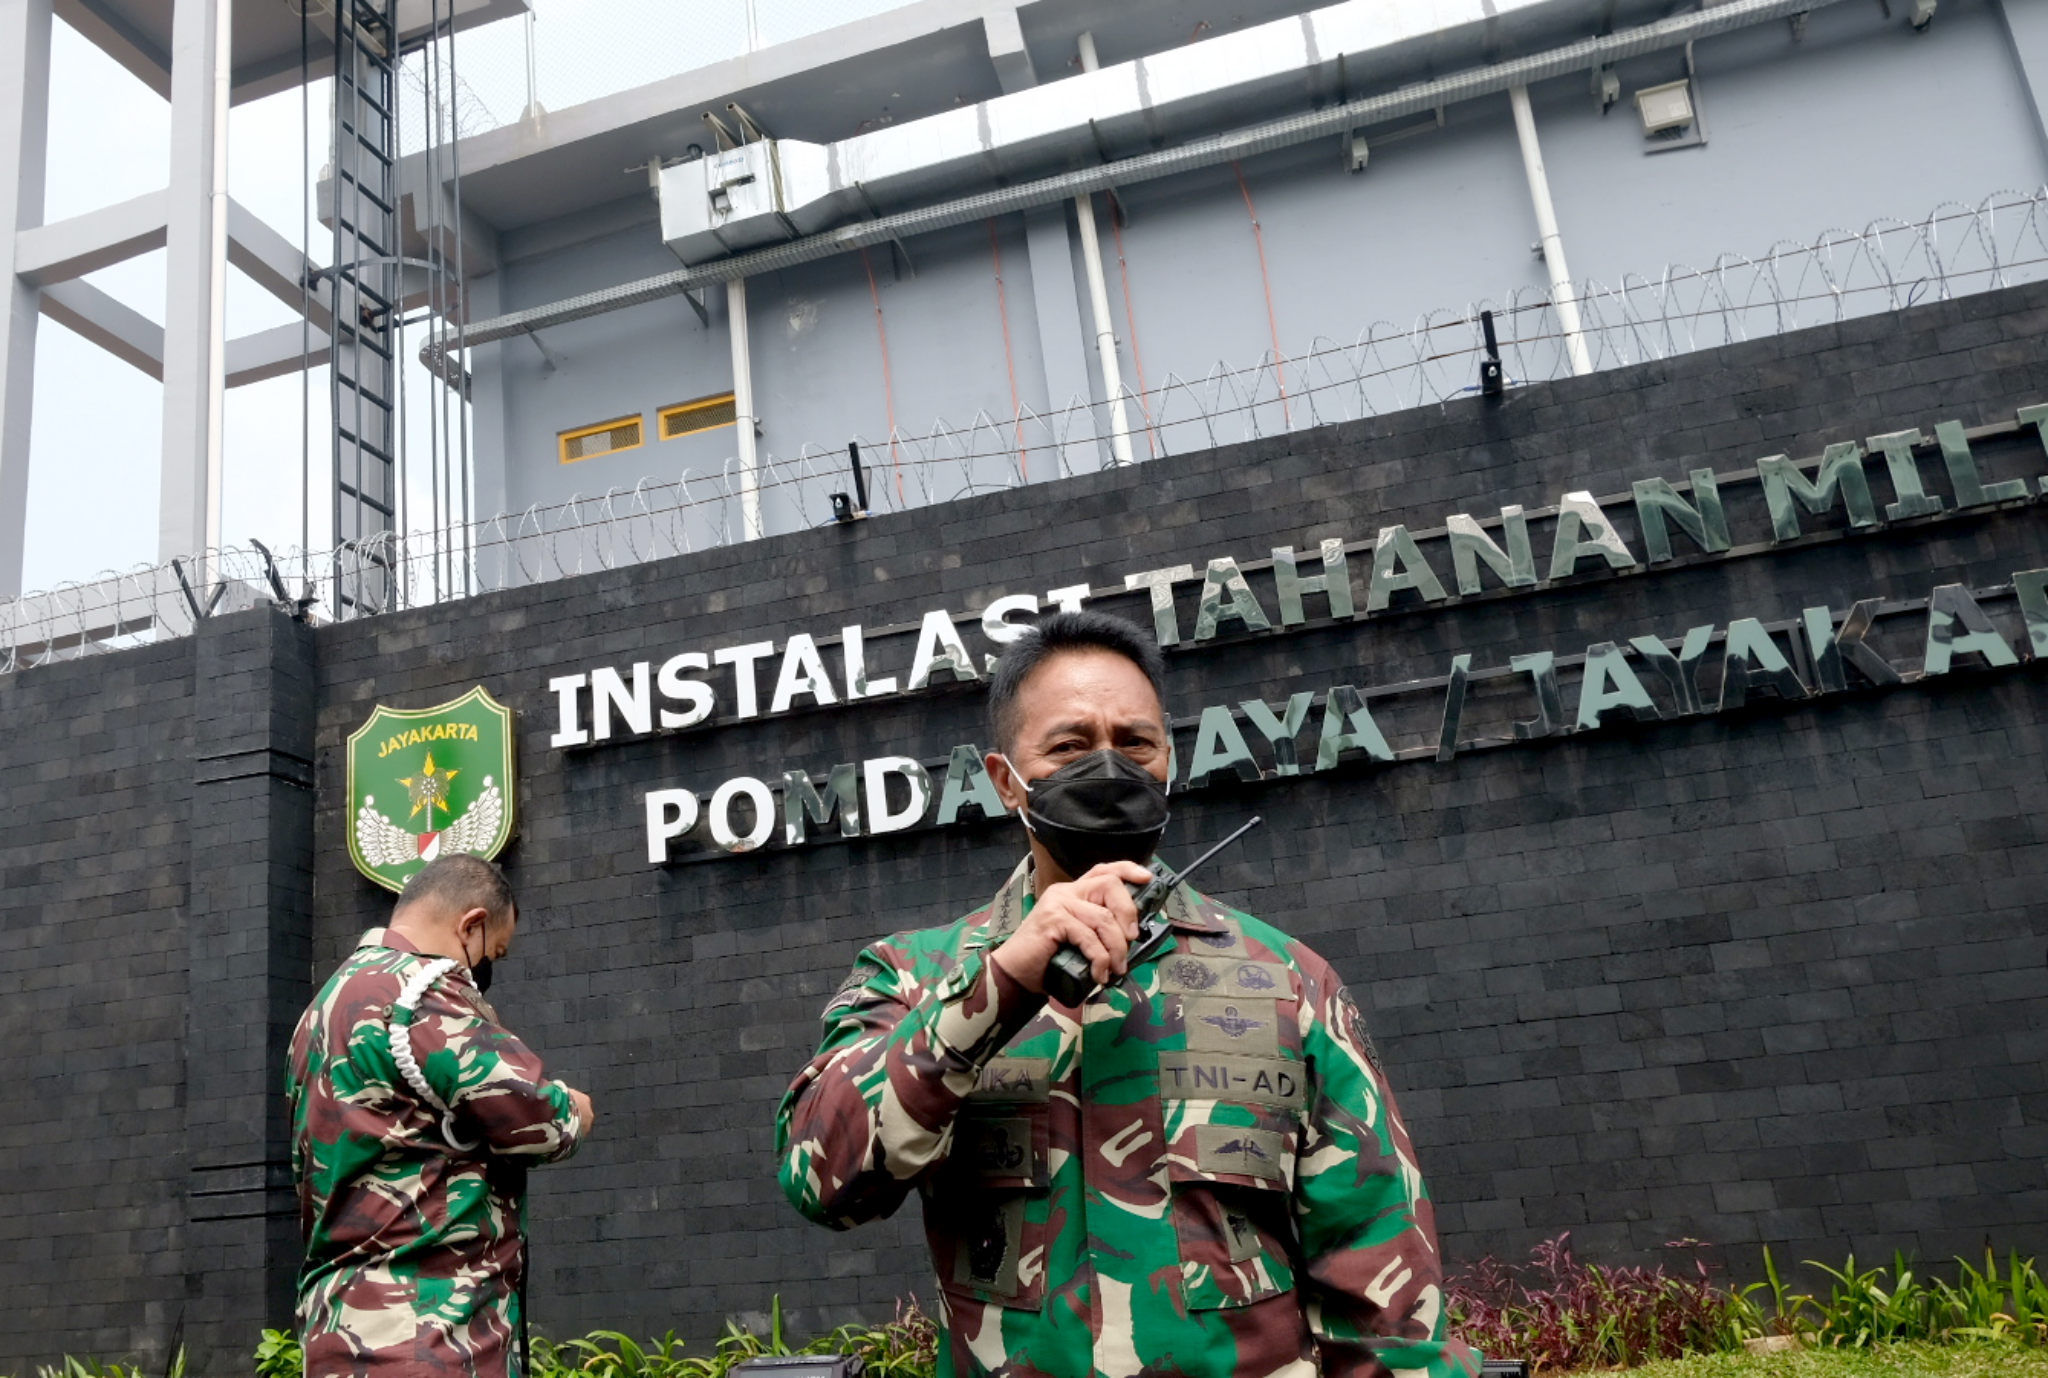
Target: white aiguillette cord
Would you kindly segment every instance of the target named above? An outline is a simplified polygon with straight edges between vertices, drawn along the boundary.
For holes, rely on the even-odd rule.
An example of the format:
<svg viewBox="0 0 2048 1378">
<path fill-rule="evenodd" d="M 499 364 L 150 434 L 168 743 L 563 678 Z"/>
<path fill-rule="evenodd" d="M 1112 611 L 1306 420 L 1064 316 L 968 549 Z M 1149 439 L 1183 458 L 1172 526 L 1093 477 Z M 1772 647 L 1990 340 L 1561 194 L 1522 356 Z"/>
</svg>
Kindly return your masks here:
<svg viewBox="0 0 2048 1378">
<path fill-rule="evenodd" d="M 422 967 L 407 980 L 393 1004 L 390 1045 L 393 1059 L 409 1086 L 424 1102 L 441 1113 L 441 1132 L 451 1148 L 458 1152 L 473 1152 L 481 1141 L 464 1141 L 455 1132 L 453 1110 L 438 1096 L 421 1071 L 412 1046 L 411 1030 L 416 1006 L 433 983 L 460 965 L 452 958 L 441 958 Z M 530 1250 L 522 1258 L 517 1287 L 521 1313 L 520 1362 L 521 1372 L 531 1372 L 528 1329 L 527 1284 L 531 1266 Z M 402 1011 L 407 1019 L 401 1026 L 395 1017 Z"/>
<path fill-rule="evenodd" d="M 424 1076 L 412 1047 L 412 1026 L 415 1009 L 427 990 L 440 978 L 460 965 L 452 958 L 441 958 L 422 967 L 407 980 L 393 1004 L 391 1025 L 394 1036 L 390 1040 L 392 1057 L 409 1086 L 418 1097 L 440 1114 L 442 1134 L 451 1148 L 458 1152 L 471 1152 L 479 1146 L 480 1141 L 466 1141 L 456 1134 L 453 1109 L 442 1100 Z M 399 1024 L 396 1016 L 402 1012 L 406 1015 L 405 1024 Z"/>
</svg>

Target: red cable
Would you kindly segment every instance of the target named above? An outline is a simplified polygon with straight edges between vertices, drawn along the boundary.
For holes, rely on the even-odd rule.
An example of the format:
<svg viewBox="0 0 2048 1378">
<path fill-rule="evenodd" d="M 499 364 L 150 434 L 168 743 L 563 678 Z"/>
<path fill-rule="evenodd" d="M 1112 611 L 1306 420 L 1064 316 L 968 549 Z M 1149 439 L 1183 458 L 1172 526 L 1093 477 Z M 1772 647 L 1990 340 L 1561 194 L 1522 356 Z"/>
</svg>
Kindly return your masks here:
<svg viewBox="0 0 2048 1378">
<path fill-rule="evenodd" d="M 1007 317 L 1006 294 L 995 218 L 991 217 L 986 221 L 992 257 L 1011 405 L 1015 429 L 1015 441 L 1021 478 L 1028 483 L 1028 466 L 1022 436 L 1021 411 L 1016 379 L 1010 329 Z"/>
<path fill-rule="evenodd" d="M 1281 403 L 1283 410 L 1283 424 L 1291 427 L 1284 367 L 1284 357 L 1281 351 L 1261 225 L 1239 162 L 1234 159 L 1231 164 L 1248 212 L 1256 246 Z"/>
<path fill-rule="evenodd" d="M 891 461 L 900 508 L 906 505 L 893 410 L 893 387 L 885 325 L 878 287 L 867 248 L 863 246 L 859 251 L 873 300 L 880 351 L 885 399 L 885 418 L 889 433 Z"/>
</svg>

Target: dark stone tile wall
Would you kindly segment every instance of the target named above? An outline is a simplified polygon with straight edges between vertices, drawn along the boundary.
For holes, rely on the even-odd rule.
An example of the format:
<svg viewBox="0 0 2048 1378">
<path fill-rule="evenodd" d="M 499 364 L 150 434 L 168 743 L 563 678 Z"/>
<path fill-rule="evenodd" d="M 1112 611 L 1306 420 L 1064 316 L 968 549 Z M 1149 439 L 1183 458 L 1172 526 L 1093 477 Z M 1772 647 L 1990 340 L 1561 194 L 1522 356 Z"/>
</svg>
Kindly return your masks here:
<svg viewBox="0 0 2048 1378">
<path fill-rule="evenodd" d="M 975 685 L 557 752 L 549 677 L 860 623 L 871 629 L 1080 582 L 1116 589 L 1126 573 L 1376 532 L 1671 477 L 1950 419 L 1989 425 L 2048 397 L 2048 288 L 2020 288 L 1556 384 L 1288 436 L 313 632 L 303 690 L 294 653 L 268 632 L 270 689 L 312 715 L 270 731 L 262 779 L 222 790 L 276 835 L 264 883 L 204 911 L 248 940 L 269 1007 L 240 1021 L 277 1038 L 304 997 L 292 955 L 310 941 L 316 980 L 389 905 L 346 857 L 343 741 L 376 705 L 427 707 L 481 684 L 520 712 L 521 826 L 504 859 L 522 894 L 522 935 L 492 994 L 506 1020 L 600 1104 L 604 1121 L 583 1154 L 533 1177 L 534 1315 L 554 1334 L 602 1325 L 703 1338 L 779 1293 L 802 1330 L 878 1313 L 930 1286 L 914 1214 L 841 1236 L 804 1224 L 779 1197 L 771 1158 L 774 1103 L 813 1045 L 817 1011 L 860 947 L 892 929 L 943 922 L 985 899 L 1020 852 L 1014 823 L 988 821 L 709 861 L 644 862 L 642 794 L 897 753 L 930 761 L 983 734 Z M 1678 1236 L 1706 1238 L 1741 1273 L 1766 1241 L 1784 1258 L 2048 1247 L 2048 907 L 2048 740 L 2037 664 L 1984 674 L 1966 664 L 1944 682 L 1851 693 L 1396 764 L 1199 790 L 1178 800 L 1168 854 L 1184 857 L 1255 809 L 1269 820 L 1204 885 L 1311 942 L 1354 983 L 1403 1098 L 1454 1262 L 1568 1230 L 1595 1257 L 1642 1259 Z M 169 1327 L 198 1257 L 185 1226 L 186 1125 L 218 1122 L 180 1109 L 187 964 L 198 960 L 192 642 L 0 679 L 5 1050 L 47 1099 L 0 1141 L 71 1206 L 0 1196 L 0 1245 L 31 1242 L 18 1279 L 36 1310 L 0 1322 L 0 1365 Z M 1174 651 L 1171 705 L 1189 724 L 1203 705 L 1442 677 L 1460 650 L 1484 673 L 1528 651 L 1578 657 L 1589 644 L 1750 616 L 1783 625 L 1811 605 L 1922 599 L 1940 582 L 1988 588 L 2048 561 L 2040 503 L 1395 615 Z M 149 729 L 89 807 L 78 734 L 133 687 Z M 98 1005 L 103 1038 L 162 1047 L 137 1070 L 102 1074 L 47 1027 Z M 1396 748 L 1433 748 L 1442 690 L 1374 700 Z M 1476 681 L 1468 737 L 1534 711 L 1526 677 Z M 107 1141 L 105 1098 L 155 1076 L 172 1102 Z M 2032 435 L 1981 440 L 1987 478 L 2040 474 L 2048 459 Z M 115 1008 L 93 998 L 129 977 L 111 937 L 150 944 L 162 974 Z M 313 760 L 310 861 L 290 833 L 294 740 Z M 1906 669 L 1919 665 L 1924 614 L 1887 616 L 1872 643 Z M 252 1231 L 217 1267 L 278 1266 L 279 1245 Z M 259 1051 L 245 1041 L 219 1098 L 247 1107 Z M 1765 538 L 1759 499 L 1728 488 L 1738 544 Z M 911 637 L 873 636 L 873 673 L 906 673 Z M 124 1210 L 161 1223 L 127 1250 L 105 1243 Z M 195 1306 L 217 1293 L 212 1261 L 189 1279 Z M 1143 597 L 1119 592 L 1096 605 L 1144 619 Z M 243 1134 L 264 1161 L 272 1132 L 251 1120 Z M 107 808 L 139 815 L 102 842 Z M 1867 466 L 1880 505 L 1893 491 L 1876 459 Z M 1984 607 L 2016 636 L 2011 598 Z M 1608 509 L 1640 552 L 1627 504 Z M 1579 672 L 1562 670 L 1569 719 Z"/>
<path fill-rule="evenodd" d="M 187 985 L 186 936 L 195 642 L 188 639 L 0 677 L 0 1075 L 8 1088 L 0 1126 L 0 1372 L 28 1372 L 62 1352 L 155 1355 L 176 1324 L 187 1288 L 181 1246 L 185 1220 L 184 1049 Z"/>
<path fill-rule="evenodd" d="M 183 1318 L 196 1344 L 243 1361 L 257 1331 L 289 1322 L 301 1242 L 291 1170 L 289 1108 L 283 1096 L 290 1036 L 311 994 L 311 859 L 317 844 L 312 828 L 313 632 L 271 609 L 204 622 L 196 638 L 198 650 L 186 1026 L 188 1201 L 184 1246 L 188 1304 Z"/>
</svg>

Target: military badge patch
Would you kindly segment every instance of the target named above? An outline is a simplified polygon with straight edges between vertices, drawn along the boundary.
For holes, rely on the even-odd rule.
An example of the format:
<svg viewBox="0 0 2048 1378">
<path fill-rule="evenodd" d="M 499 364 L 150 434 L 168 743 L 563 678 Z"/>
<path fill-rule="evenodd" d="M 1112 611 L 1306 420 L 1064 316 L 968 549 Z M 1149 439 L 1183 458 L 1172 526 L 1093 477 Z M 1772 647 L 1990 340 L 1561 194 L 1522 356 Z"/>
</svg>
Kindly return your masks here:
<svg viewBox="0 0 2048 1378">
<path fill-rule="evenodd" d="M 347 741 L 348 849 L 359 871 L 394 893 L 427 862 L 444 853 L 469 853 L 489 859 L 499 854 L 513 834 L 515 794 L 515 750 L 511 711 L 478 686 L 457 700 L 428 709 L 401 710 L 379 705 Z"/>
<path fill-rule="evenodd" d="M 1250 991 L 1270 991 L 1276 989 L 1278 984 L 1273 974 L 1270 964 L 1249 962 L 1239 965 L 1237 972 L 1237 982 L 1241 988 Z"/>
<path fill-rule="evenodd" d="M 1183 1014 L 1189 1049 L 1205 1051 L 1235 1051 L 1273 1057 L 1279 1053 L 1277 1001 L 1269 999 L 1188 996 L 1183 999 Z"/>
</svg>

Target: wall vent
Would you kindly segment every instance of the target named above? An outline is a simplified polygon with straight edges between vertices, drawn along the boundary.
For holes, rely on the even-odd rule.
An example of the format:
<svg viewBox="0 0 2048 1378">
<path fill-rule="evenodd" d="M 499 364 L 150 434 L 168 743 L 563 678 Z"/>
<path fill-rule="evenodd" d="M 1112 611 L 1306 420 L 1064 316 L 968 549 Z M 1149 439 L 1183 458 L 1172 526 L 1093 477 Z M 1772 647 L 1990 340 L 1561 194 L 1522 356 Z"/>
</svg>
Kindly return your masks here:
<svg viewBox="0 0 2048 1378">
<path fill-rule="evenodd" d="M 734 425 L 737 417 L 734 393 L 730 392 L 698 399 L 662 409 L 658 413 L 660 438 L 665 440 Z"/>
<path fill-rule="evenodd" d="M 560 462 L 564 464 L 639 447 L 644 439 L 642 419 L 637 415 L 560 433 L 559 438 Z"/>
</svg>

